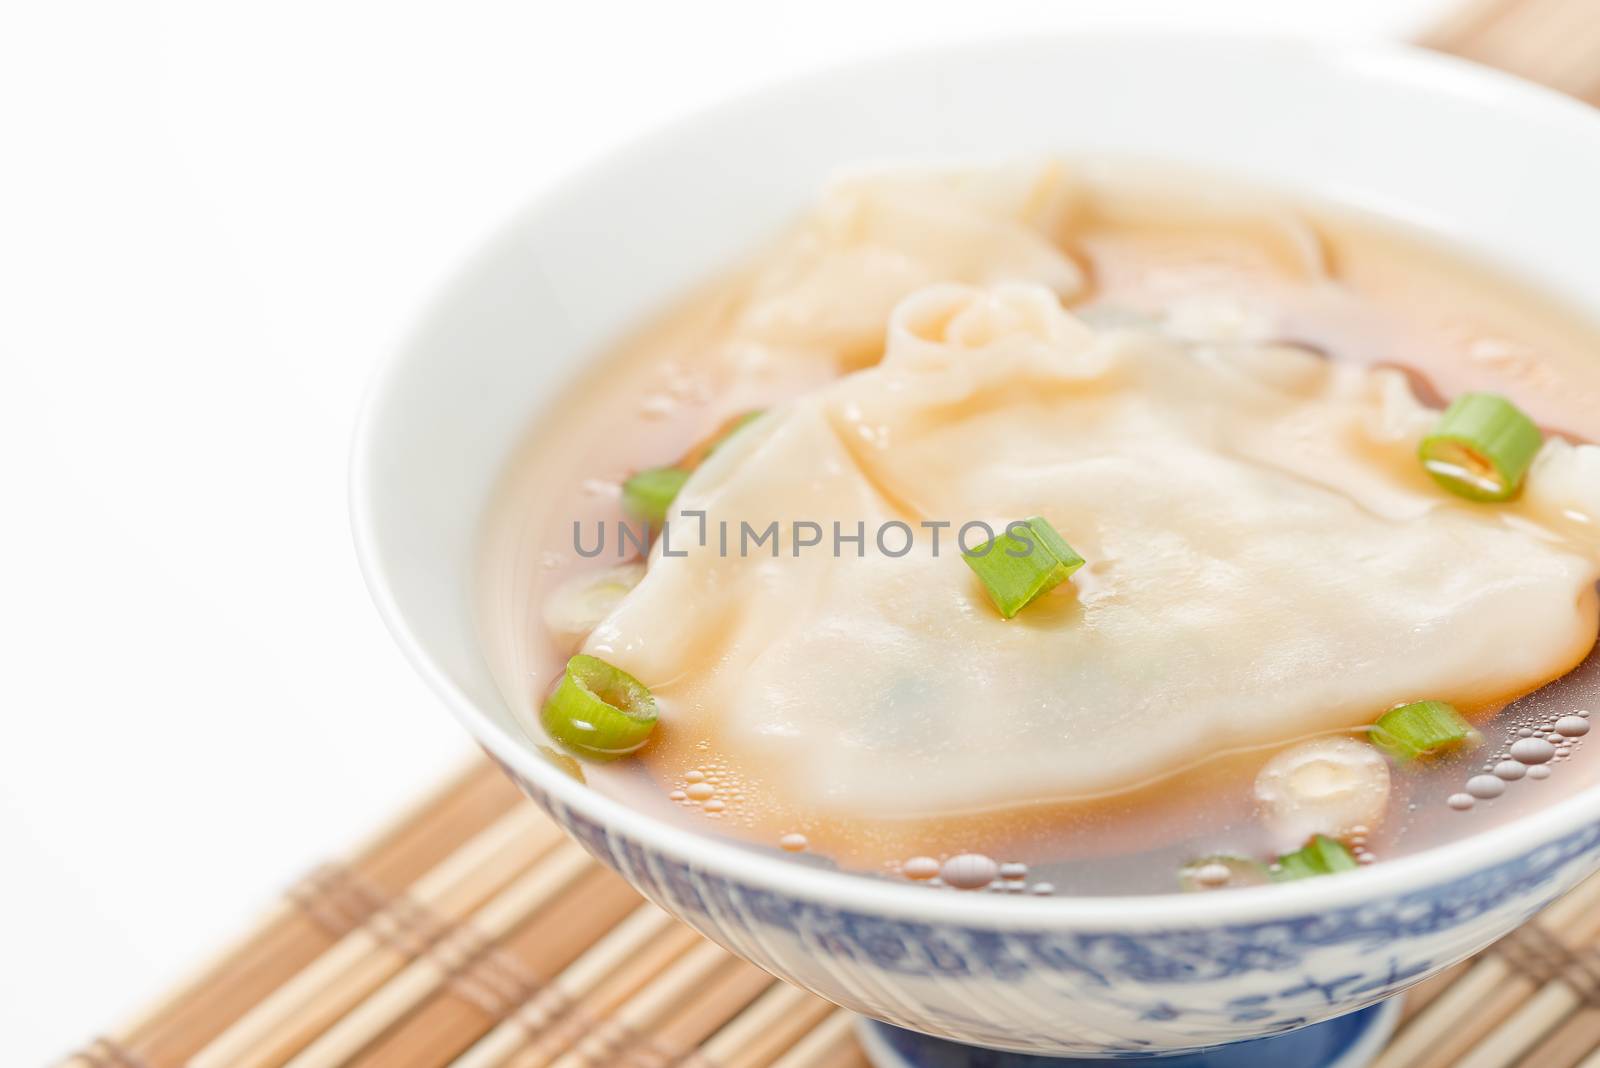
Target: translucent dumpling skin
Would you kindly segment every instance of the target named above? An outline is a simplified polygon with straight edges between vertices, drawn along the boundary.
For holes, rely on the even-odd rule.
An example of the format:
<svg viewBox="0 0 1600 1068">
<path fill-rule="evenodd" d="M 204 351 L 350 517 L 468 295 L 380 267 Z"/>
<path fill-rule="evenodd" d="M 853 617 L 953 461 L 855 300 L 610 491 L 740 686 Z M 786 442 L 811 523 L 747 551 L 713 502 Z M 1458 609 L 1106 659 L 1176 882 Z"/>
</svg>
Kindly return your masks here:
<svg viewBox="0 0 1600 1068">
<path fill-rule="evenodd" d="M 1594 645 L 1600 552 L 1600 453 L 1590 446 L 1546 445 L 1518 502 L 1484 507 L 1444 494 L 1417 465 L 1415 448 L 1437 414 L 1418 405 L 1398 372 L 1335 364 L 1290 346 L 1183 343 L 1150 330 L 1090 331 L 1044 285 L 928 288 L 901 302 L 891 319 L 883 361 L 771 412 L 713 455 L 679 495 L 666 549 L 658 541 L 643 580 L 590 636 L 585 649 L 633 673 L 661 697 L 663 745 L 697 745 L 798 809 L 889 818 L 927 818 L 1120 793 L 1220 752 L 1365 724 L 1395 703 L 1430 697 L 1486 710 L 1564 673 Z M 1000 618 L 954 544 L 958 527 L 978 519 L 994 526 L 1041 514 L 1089 563 L 1010 621 Z M 741 522 L 760 533 L 777 522 L 776 540 L 741 547 Z M 834 545 L 833 524 L 865 539 Z"/>
</svg>

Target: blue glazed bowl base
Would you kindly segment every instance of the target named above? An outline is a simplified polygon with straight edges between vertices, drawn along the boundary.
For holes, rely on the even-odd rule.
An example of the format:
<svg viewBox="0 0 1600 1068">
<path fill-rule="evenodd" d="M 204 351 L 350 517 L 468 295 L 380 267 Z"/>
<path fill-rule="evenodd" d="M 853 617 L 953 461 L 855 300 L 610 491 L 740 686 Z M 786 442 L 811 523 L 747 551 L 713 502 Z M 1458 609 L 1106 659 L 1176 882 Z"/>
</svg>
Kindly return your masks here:
<svg viewBox="0 0 1600 1068">
<path fill-rule="evenodd" d="M 1149 1063 L 1155 1068 L 1363 1068 L 1375 1059 L 1396 1027 L 1400 1005 L 1397 997 L 1384 1003 L 1283 1035 L 1230 1044 L 1195 1053 L 1149 1057 L 1118 1055 L 1114 1061 L 1096 1058 L 1061 1058 L 1003 1052 L 958 1044 L 863 1018 L 858 1021 L 859 1039 L 876 1068 L 1105 1068 L 1110 1064 Z"/>
</svg>

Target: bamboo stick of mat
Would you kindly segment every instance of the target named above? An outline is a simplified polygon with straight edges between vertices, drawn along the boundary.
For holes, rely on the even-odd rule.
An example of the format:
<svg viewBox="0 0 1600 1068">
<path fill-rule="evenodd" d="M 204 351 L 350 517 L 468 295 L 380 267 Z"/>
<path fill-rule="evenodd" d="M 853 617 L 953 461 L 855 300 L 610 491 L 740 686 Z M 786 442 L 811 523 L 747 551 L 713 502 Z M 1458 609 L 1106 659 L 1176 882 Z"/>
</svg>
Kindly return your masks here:
<svg viewBox="0 0 1600 1068">
<path fill-rule="evenodd" d="M 698 1053 L 700 1044 L 735 1018 L 763 993 L 779 981 L 753 964 L 736 959 L 732 967 L 696 991 L 689 1001 L 645 1039 L 637 1042 L 629 1054 L 629 1060 L 640 1068 L 669 1068 L 694 1065 L 704 1068 L 707 1063 Z"/>
<path fill-rule="evenodd" d="M 627 917 L 560 971 L 547 987 L 500 1014 L 499 1020 L 450 1063 L 452 1068 L 500 1068 L 520 1052 L 543 1046 L 553 1058 L 566 1044 L 555 1033 L 580 1034 L 585 1021 L 604 1014 L 693 946 L 699 940 L 658 907 L 647 903 L 636 907 Z"/>
<path fill-rule="evenodd" d="M 1544 913 L 1483 955 L 1400 1032 L 1371 1068 L 1452 1068 L 1510 1018 L 1540 987 L 1537 960 L 1551 960 L 1550 967 L 1559 967 L 1561 954 L 1569 954 L 1600 935 L 1600 878 L 1590 878 L 1547 909 Z M 1539 948 L 1523 952 L 1524 945 Z"/>
<path fill-rule="evenodd" d="M 1600 972 L 1593 945 L 1578 949 L 1557 942 L 1551 948 L 1548 960 L 1540 962 L 1542 984 L 1507 1020 L 1461 1061 L 1461 1068 L 1504 1068 L 1519 1063 L 1524 1055 L 1560 1026 L 1587 1001 L 1593 1004 L 1600 993 Z M 1592 908 L 1579 927 L 1583 943 L 1591 943 L 1600 932 L 1600 909 Z"/>
<path fill-rule="evenodd" d="M 1590 1005 L 1575 1013 L 1526 1054 L 1522 1063 L 1548 1068 L 1573 1068 L 1600 1045 L 1600 1008 Z"/>
<path fill-rule="evenodd" d="M 419 878 L 405 894 L 397 897 L 248 1011 L 189 1061 L 190 1068 L 277 1068 L 440 937 L 452 925 L 562 841 L 562 832 L 530 803 L 520 803 Z"/>
<path fill-rule="evenodd" d="M 607 1016 L 593 1021 L 587 1032 L 576 1045 L 553 1061 L 554 1068 L 610 1068 L 621 1054 L 642 1041 L 665 1022 L 673 1012 L 690 1000 L 700 987 L 734 966 L 735 958 L 720 946 L 702 940 Z M 543 1062 L 519 1058 L 512 1061 L 514 1068 L 530 1068 Z"/>
<path fill-rule="evenodd" d="M 564 1057 L 633 998 L 705 941 L 694 932 L 680 926 L 651 946 L 636 960 L 630 960 L 596 989 L 592 997 L 579 1004 L 569 1004 L 554 1025 L 532 1035 L 531 1040 L 506 1062 L 507 1068 L 546 1068 Z"/>
<path fill-rule="evenodd" d="M 447 981 L 446 985 L 375 1038 L 346 1063 L 352 1068 L 435 1068 L 454 1060 L 521 1005 L 546 992 L 555 978 L 638 906 L 638 895 L 618 874 L 593 864 L 590 869 L 549 907 L 543 908 Z"/>
<path fill-rule="evenodd" d="M 462 838 L 478 831 L 522 799 L 520 794 L 492 762 L 480 758 L 427 794 L 356 849 L 346 863 L 318 867 L 258 920 L 252 931 L 192 971 L 189 978 L 173 985 L 169 994 L 120 1027 L 96 1041 L 89 1051 L 64 1061 L 61 1068 L 93 1068 L 96 1056 L 133 1062 L 148 1068 L 178 1068 L 234 1019 L 243 1014 L 454 849 Z"/>
<path fill-rule="evenodd" d="M 597 869 L 597 862 L 575 842 L 567 841 L 480 907 L 469 919 L 462 921 L 287 1063 L 292 1068 L 334 1068 L 347 1062 L 469 966 L 492 954 L 493 967 L 480 969 L 489 983 L 509 981 L 513 989 L 535 982 L 522 968 L 500 954 L 494 945 Z"/>
<path fill-rule="evenodd" d="M 652 903 L 641 904 L 623 921 L 558 974 L 545 989 L 512 1009 L 496 1027 L 453 1061 L 450 1068 L 499 1068 L 520 1050 L 545 1038 L 577 1006 L 588 1006 L 580 1011 L 586 1016 L 604 1014 L 691 947 L 699 939 Z"/>
<path fill-rule="evenodd" d="M 868 1064 L 854 1037 L 854 1015 L 847 1010 L 837 1009 L 830 1014 L 787 1053 L 773 1064 L 772 1068 L 857 1068 Z"/>
<path fill-rule="evenodd" d="M 770 1068 L 773 1062 L 834 1010 L 834 1006 L 807 991 L 778 982 L 706 1042 L 701 1052 L 702 1062 L 719 1068 Z"/>
<path fill-rule="evenodd" d="M 1472 967 L 1474 960 L 1470 959 L 1449 967 L 1438 974 L 1406 990 L 1402 1003 L 1398 1027 L 1405 1027 L 1418 1015 L 1448 989 L 1459 978 Z"/>
</svg>

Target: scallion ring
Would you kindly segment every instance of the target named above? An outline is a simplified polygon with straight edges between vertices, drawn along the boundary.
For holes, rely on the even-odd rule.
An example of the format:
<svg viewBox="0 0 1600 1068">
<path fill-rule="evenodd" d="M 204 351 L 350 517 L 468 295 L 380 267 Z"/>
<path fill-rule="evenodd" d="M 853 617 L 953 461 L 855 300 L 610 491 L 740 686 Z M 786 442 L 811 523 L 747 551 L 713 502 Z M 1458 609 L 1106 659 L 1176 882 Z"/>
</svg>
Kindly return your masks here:
<svg viewBox="0 0 1600 1068">
<path fill-rule="evenodd" d="M 591 655 L 579 654 L 569 659 L 562 679 L 543 706 L 542 721 L 549 735 L 572 753 L 594 760 L 607 761 L 636 752 L 649 738 L 658 718 L 657 705 L 648 688 L 628 673 Z"/>
<path fill-rule="evenodd" d="M 1506 398 L 1492 393 L 1468 393 L 1457 397 L 1441 416 L 1433 431 L 1421 440 L 1418 455 L 1432 479 L 1451 492 L 1475 501 L 1492 502 L 1508 500 L 1516 495 L 1531 464 L 1542 445 L 1542 434 L 1532 420 Z"/>
</svg>

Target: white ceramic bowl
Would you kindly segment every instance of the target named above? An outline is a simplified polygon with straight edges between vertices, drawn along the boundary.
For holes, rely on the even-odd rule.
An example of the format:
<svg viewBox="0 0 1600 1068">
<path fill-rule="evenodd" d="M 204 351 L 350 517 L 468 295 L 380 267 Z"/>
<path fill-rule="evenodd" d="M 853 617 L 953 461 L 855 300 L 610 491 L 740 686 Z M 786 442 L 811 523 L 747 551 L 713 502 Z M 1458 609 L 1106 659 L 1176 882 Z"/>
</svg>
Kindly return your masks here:
<svg viewBox="0 0 1600 1068">
<path fill-rule="evenodd" d="M 409 346 L 381 371 L 360 427 L 354 454 L 352 513 L 361 560 L 380 611 L 408 656 L 479 742 L 590 848 L 672 912 L 761 966 L 843 1005 L 921 1031 L 1012 1050 L 1100 1055 L 1189 1048 L 1282 1031 L 1370 1004 L 1484 946 L 1600 865 L 1600 789 L 1571 798 L 1520 824 L 1336 878 L 1211 895 L 1041 899 L 949 894 L 807 868 L 678 829 L 598 795 L 555 772 L 530 750 L 480 655 L 471 602 L 474 549 L 487 498 L 513 448 L 576 371 L 645 315 L 752 247 L 809 202 L 832 168 L 865 160 L 1000 160 L 1055 152 L 1153 157 L 1245 177 L 1413 221 L 1591 308 L 1600 303 L 1600 116 L 1573 102 L 1497 74 L 1406 49 L 1135 33 L 992 42 L 863 64 L 772 89 L 678 124 L 585 172 L 517 217 L 430 310 Z"/>
</svg>

